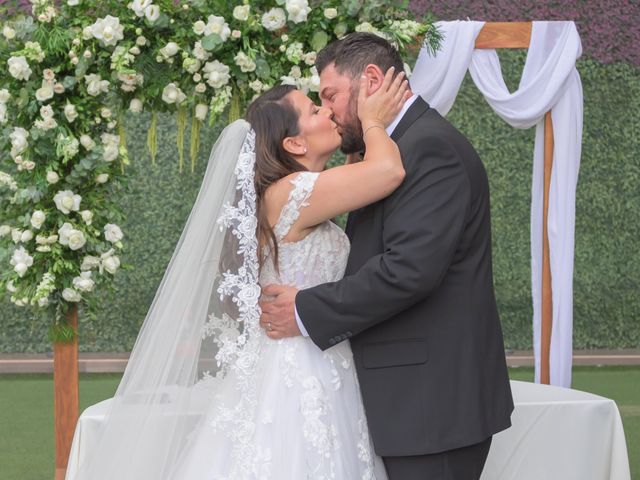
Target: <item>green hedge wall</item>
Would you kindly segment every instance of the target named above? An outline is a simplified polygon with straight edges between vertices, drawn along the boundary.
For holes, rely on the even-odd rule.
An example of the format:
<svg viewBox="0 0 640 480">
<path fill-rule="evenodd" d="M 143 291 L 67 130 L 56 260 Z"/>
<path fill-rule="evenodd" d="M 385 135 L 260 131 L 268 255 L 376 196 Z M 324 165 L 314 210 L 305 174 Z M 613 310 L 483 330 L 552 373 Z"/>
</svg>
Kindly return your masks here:
<svg viewBox="0 0 640 480">
<path fill-rule="evenodd" d="M 625 63 L 602 64 L 586 58 L 578 64 L 583 83 L 585 100 L 583 151 L 577 196 L 576 239 L 574 294 L 574 344 L 576 348 L 640 348 L 640 257 L 637 238 L 640 233 L 640 205 L 639 176 L 640 69 Z M 116 294 L 102 293 L 99 298 L 102 312 L 94 323 L 80 319 L 80 351 L 127 351 L 132 347 L 198 191 L 211 147 L 222 126 L 202 130 L 201 152 L 195 173 L 178 174 L 174 118 L 163 117 L 157 134 L 160 141 L 157 166 L 151 166 L 144 142 L 149 116 L 129 120 L 130 190 L 121 198 L 129 219 L 123 227 L 126 249 L 123 260 L 134 265 L 136 269 L 120 272 L 115 283 Z M 532 348 L 531 317 L 529 226 L 530 194 L 534 130 L 520 131 L 510 127 L 492 112 L 468 77 L 448 118 L 471 139 L 486 164 L 491 184 L 495 283 L 507 347 L 515 349 Z M 47 321 L 12 305 L 6 297 L 0 305 L 0 352 L 45 352 L 51 349 L 46 337 Z M 525 58 L 524 52 L 501 52 L 503 72 L 509 88 L 516 89 Z"/>
</svg>

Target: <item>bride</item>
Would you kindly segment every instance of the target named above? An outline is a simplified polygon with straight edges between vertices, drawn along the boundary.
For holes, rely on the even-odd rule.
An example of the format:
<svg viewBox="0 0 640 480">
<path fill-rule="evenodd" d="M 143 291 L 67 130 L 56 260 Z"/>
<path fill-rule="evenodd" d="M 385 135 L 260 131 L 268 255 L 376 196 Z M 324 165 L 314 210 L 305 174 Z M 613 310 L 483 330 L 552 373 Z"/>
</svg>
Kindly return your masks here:
<svg viewBox="0 0 640 480">
<path fill-rule="evenodd" d="M 97 442 L 87 446 L 75 477 L 84 480 L 111 479 L 324 480 L 387 479 L 382 460 L 373 452 L 348 340 L 322 352 L 307 336 L 273 340 L 259 327 L 260 287 L 274 282 L 304 288 L 342 278 L 350 249 L 346 234 L 329 219 L 385 198 L 399 186 L 405 176 L 398 148 L 385 131 L 409 97 L 407 80 L 389 70 L 381 87 L 370 96 L 361 82 L 357 109 L 367 147 L 363 160 L 325 170 L 326 164 L 341 144 L 340 132 L 329 109 L 319 107 L 295 87 L 283 85 L 272 88 L 250 104 L 245 118 L 226 127 L 214 146 L 200 191 L 137 339 L 122 380 L 108 408 Z"/>
</svg>

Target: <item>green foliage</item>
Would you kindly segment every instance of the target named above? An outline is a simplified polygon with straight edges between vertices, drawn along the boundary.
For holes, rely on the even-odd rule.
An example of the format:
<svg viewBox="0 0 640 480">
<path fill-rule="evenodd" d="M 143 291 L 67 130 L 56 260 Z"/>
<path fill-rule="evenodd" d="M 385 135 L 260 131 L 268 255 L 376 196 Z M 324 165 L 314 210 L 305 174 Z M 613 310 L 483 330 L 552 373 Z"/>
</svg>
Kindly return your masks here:
<svg viewBox="0 0 640 480">
<path fill-rule="evenodd" d="M 622 63 L 605 66 L 589 59 L 578 63 L 583 85 L 585 102 L 583 152 L 577 194 L 574 298 L 574 347 L 579 348 L 640 348 L 640 255 L 638 247 L 640 232 L 640 144 L 640 70 Z M 82 308 L 79 313 L 79 338 L 81 351 L 126 351 L 131 348 L 160 282 L 197 194 L 211 147 L 225 123 L 225 117 L 213 128 L 202 124 L 200 152 L 194 173 L 178 173 L 175 116 L 164 114 L 159 116 L 157 164 L 152 166 L 144 141 L 151 114 L 127 118 L 130 159 L 127 189 L 112 187 L 127 217 L 115 219 L 127 234 L 122 260 L 135 268 L 122 270 L 112 282 L 98 288 L 95 319 L 91 319 Z M 510 127 L 492 112 L 468 77 L 448 118 L 470 138 L 486 164 L 491 186 L 495 284 L 507 348 L 532 348 L 529 223 L 534 130 L 521 131 Z M 48 319 L 10 304 L 7 295 L 0 306 L 0 352 L 41 352 L 50 350 L 50 343 L 46 336 Z M 524 62 L 524 53 L 501 52 L 503 74 L 510 89 L 516 89 Z M 0 264 L 7 265 L 10 257 L 0 250 Z M 189 121 L 185 137 L 190 135 Z"/>
</svg>

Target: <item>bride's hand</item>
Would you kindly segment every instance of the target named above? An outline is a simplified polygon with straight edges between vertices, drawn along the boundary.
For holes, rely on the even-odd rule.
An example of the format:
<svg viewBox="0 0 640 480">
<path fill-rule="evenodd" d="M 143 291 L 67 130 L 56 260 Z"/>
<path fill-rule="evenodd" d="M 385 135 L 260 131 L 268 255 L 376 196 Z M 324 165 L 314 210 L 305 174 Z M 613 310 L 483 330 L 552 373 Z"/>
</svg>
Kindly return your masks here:
<svg viewBox="0 0 640 480">
<path fill-rule="evenodd" d="M 358 109 L 358 116 L 364 129 L 371 125 L 380 125 L 387 127 L 395 118 L 401 110 L 406 100 L 411 96 L 407 80 L 405 78 L 405 73 L 401 72 L 393 79 L 395 69 L 392 67 L 386 72 L 382 85 L 374 92 L 368 95 L 367 88 L 367 78 L 363 75 L 360 80 L 360 85 L 357 109 Z"/>
</svg>

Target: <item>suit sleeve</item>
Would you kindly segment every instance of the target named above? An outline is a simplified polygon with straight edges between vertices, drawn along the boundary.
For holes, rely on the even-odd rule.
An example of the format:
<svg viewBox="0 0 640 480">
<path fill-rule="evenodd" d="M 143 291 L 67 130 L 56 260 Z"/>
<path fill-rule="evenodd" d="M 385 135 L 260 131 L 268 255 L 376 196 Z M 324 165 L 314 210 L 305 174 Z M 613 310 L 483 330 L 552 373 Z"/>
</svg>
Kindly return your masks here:
<svg viewBox="0 0 640 480">
<path fill-rule="evenodd" d="M 456 150 L 444 140 L 436 137 L 422 138 L 420 148 L 404 148 L 403 150 L 418 152 L 405 160 L 406 175 L 403 184 L 383 202 L 383 252 L 369 259 L 355 274 L 347 276 L 339 281 L 322 284 L 299 292 L 296 297 L 296 307 L 302 322 L 315 344 L 323 350 L 343 340 L 390 318 L 426 298 L 441 282 L 452 261 L 467 219 L 471 196 L 469 179 Z"/>
</svg>

